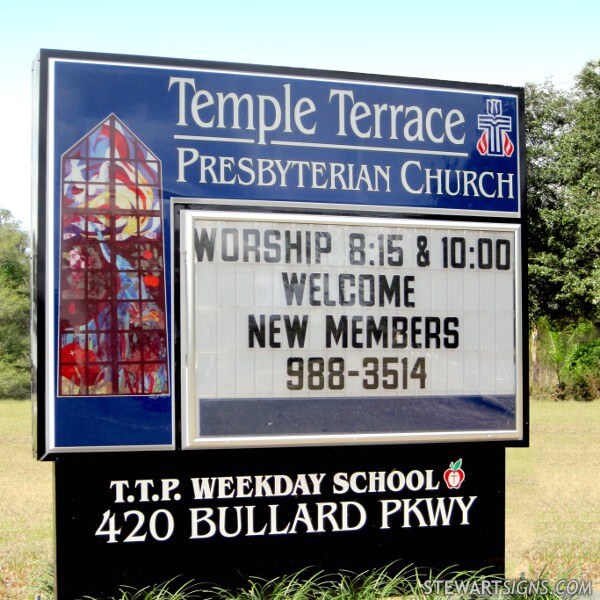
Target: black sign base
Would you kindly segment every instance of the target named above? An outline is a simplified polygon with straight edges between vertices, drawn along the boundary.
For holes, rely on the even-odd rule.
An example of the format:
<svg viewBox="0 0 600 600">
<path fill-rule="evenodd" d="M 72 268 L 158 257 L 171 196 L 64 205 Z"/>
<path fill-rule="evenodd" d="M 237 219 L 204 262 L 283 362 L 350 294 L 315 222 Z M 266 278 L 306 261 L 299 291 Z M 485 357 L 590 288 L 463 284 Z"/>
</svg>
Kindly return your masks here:
<svg viewBox="0 0 600 600">
<path fill-rule="evenodd" d="M 56 587 L 58 600 L 115 595 L 121 586 L 141 587 L 173 579 L 233 587 L 244 586 L 250 576 L 272 578 L 310 567 L 330 573 L 346 570 L 358 572 L 394 564 L 397 569 L 409 565 L 432 568 L 487 569 L 491 575 L 504 572 L 504 447 L 478 444 L 440 445 L 234 450 L 131 454 L 116 456 L 59 457 L 56 462 Z"/>
</svg>

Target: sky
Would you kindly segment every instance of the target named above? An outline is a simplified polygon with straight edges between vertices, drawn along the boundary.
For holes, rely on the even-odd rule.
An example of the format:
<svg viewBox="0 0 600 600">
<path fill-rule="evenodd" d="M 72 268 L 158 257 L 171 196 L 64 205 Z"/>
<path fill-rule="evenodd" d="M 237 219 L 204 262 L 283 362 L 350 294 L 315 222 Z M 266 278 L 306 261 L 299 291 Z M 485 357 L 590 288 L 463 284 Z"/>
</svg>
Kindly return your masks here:
<svg viewBox="0 0 600 600">
<path fill-rule="evenodd" d="M 11 0 L 0 3 L 0 104 L 2 111 L 0 154 L 0 173 L 3 184 L 0 208 L 8 208 L 27 230 L 30 225 L 31 189 L 32 83 L 31 66 L 40 48 L 44 48 L 337 70 L 365 73 L 523 86 L 527 82 L 541 83 L 549 78 L 559 87 L 568 88 L 587 61 L 600 58 L 600 2 L 596 0 L 410 0 L 170 0 L 166 2 L 143 0 Z"/>
</svg>

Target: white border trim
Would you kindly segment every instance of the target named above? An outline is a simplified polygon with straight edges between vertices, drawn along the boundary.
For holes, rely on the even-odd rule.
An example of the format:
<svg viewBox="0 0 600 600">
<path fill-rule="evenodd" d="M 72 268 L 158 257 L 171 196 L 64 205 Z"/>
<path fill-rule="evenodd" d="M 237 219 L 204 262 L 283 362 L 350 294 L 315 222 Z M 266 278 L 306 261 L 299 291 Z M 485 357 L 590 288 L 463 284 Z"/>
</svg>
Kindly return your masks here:
<svg viewBox="0 0 600 600">
<path fill-rule="evenodd" d="M 253 78 L 285 79 L 299 81 L 307 81 L 393 89 L 424 90 L 440 93 L 460 94 L 506 98 L 514 99 L 516 108 L 514 134 L 517 169 L 516 195 L 517 207 L 516 211 L 500 211 L 453 209 L 445 209 L 422 207 L 389 206 L 378 204 L 370 205 L 370 210 L 399 211 L 408 214 L 431 214 L 434 219 L 436 215 L 477 216 L 495 218 L 509 218 L 516 219 L 522 216 L 523 199 L 521 194 L 522 186 L 521 162 L 518 158 L 521 154 L 519 99 L 518 94 L 514 93 L 470 88 L 474 83 L 464 83 L 464 87 L 458 87 L 462 82 L 448 82 L 449 87 L 412 83 L 400 83 L 377 81 L 377 77 L 387 77 L 380 75 L 373 75 L 374 80 L 354 79 L 350 77 L 335 77 L 299 75 L 277 72 L 272 73 L 252 71 L 250 65 L 247 70 L 185 66 L 181 65 L 155 64 L 131 61 L 106 61 L 98 60 L 54 57 L 49 60 L 50 63 L 60 62 L 94 64 L 105 66 L 127 67 L 202 73 L 216 73 L 224 75 L 235 75 Z M 203 141 L 223 141 L 237 144 L 242 143 L 254 144 L 256 140 L 249 138 L 223 138 L 198 136 L 175 133 L 174 138 L 191 139 L 202 137 Z M 436 154 L 436 151 L 427 151 L 396 149 L 377 147 L 348 146 L 349 149 L 360 151 L 368 150 L 378 152 L 386 152 L 424 154 Z M 347 148 L 331 144 L 297 143 L 292 144 L 285 141 L 270 140 L 269 145 L 284 145 Z M 454 156 L 468 156 L 468 153 L 454 152 L 439 152 Z M 353 205 L 340 204 L 341 210 Z"/>
<path fill-rule="evenodd" d="M 354 79 L 351 73 L 336 77 L 334 72 L 330 77 L 325 73 L 317 75 L 283 72 L 284 67 L 270 67 L 273 72 L 253 71 L 253 66 L 233 65 L 234 68 L 169 64 L 167 59 L 158 64 L 129 57 L 119 60 L 85 58 L 54 56 L 48 50 L 47 65 L 47 89 L 39 92 L 47 94 L 46 135 L 46 197 L 38 200 L 45 202 L 45 226 L 46 244 L 44 248 L 38 248 L 38 252 L 45 252 L 45 316 L 46 330 L 44 399 L 45 407 L 45 443 L 44 454 L 64 452 L 150 450 L 174 449 L 176 434 L 175 411 L 175 372 L 173 314 L 171 318 L 171 393 L 174 400 L 172 408 L 172 426 L 173 436 L 171 444 L 154 446 L 57 447 L 55 435 L 55 394 L 56 380 L 55 365 L 56 359 L 54 350 L 57 332 L 54 321 L 55 306 L 55 259 L 54 229 L 56 222 L 54 188 L 54 171 L 57 158 L 54 154 L 55 134 L 55 68 L 58 63 L 74 63 L 146 69 L 168 70 L 178 72 L 214 73 L 247 77 L 324 82 L 340 85 L 394 89 L 427 90 L 433 92 L 482 96 L 486 95 L 514 99 L 517 107 L 515 118 L 515 145 L 518 157 L 521 153 L 519 96 L 516 92 L 486 89 L 486 84 L 481 84 L 482 89 L 474 89 L 475 83 L 448 82 L 448 86 L 429 84 L 424 79 L 422 83 L 406 83 L 378 80 L 389 76 L 375 74 L 363 79 L 360 73 Z M 442 216 L 475 217 L 519 219 L 522 215 L 522 183 L 521 162 L 517 159 L 517 211 L 504 212 L 479 210 L 449 209 L 404 206 L 339 204 L 308 202 L 249 201 L 247 205 L 269 208 L 292 206 L 297 210 L 305 209 L 352 213 L 361 211 L 408 215 L 415 214 L 431 214 L 433 219 Z M 228 206 L 241 201 L 215 199 L 204 201 L 217 206 Z M 172 261 L 171 266 L 171 307 L 173 311 L 174 265 Z M 520 273 L 521 265 L 516 263 L 517 288 L 521 283 Z M 171 258 L 175 259 L 173 232 L 171 228 Z M 517 322 L 521 319 L 521 298 L 519 294 L 517 306 L 518 313 Z M 516 326 L 517 343 L 522 345 L 521 332 Z M 228 142 L 246 142 L 247 140 L 228 138 Z M 370 150 L 382 152 L 389 149 L 374 147 Z M 508 437 L 499 439 L 522 439 L 522 430 L 519 438 Z M 193 203 L 196 199 L 184 199 L 188 203 Z M 522 382 L 519 377 L 517 384 L 522 388 Z M 170 206 L 172 223 L 173 213 L 171 201 Z M 503 229 L 500 224 L 491 228 Z M 273 144 L 285 143 L 272 140 Z M 163 201 L 166 195 L 163 185 Z"/>
<path fill-rule="evenodd" d="M 64 396 L 58 394 L 58 372 L 55 348 L 59 336 L 54 316 L 58 309 L 56 292 L 59 288 L 58 276 L 55 272 L 55 262 L 60 264 L 59 247 L 55 247 L 55 227 L 57 222 L 60 228 L 62 216 L 61 190 L 59 188 L 59 199 L 55 198 L 55 179 L 54 174 L 57 163 L 63 156 L 57 157 L 54 152 L 55 138 L 55 65 L 63 60 L 58 58 L 49 58 L 48 63 L 48 79 L 47 100 L 48 104 L 46 150 L 46 220 L 45 224 L 46 244 L 45 274 L 46 286 L 46 311 L 45 315 L 46 329 L 45 367 L 46 371 L 45 386 L 45 409 L 46 413 L 45 424 L 46 444 L 45 453 L 67 453 L 133 451 L 145 450 L 154 451 L 175 449 L 176 435 L 174 388 L 176 379 L 174 367 L 172 344 L 167 330 L 167 342 L 170 347 L 171 357 L 169 379 L 169 394 L 156 394 L 156 396 L 171 396 L 171 440 L 169 444 L 85 446 L 56 446 L 56 419 L 55 406 L 58 399 L 96 398 L 100 400 L 103 396 Z M 166 236 L 163 221 L 163 254 L 165 258 L 165 270 L 167 258 L 165 250 Z M 161 172 L 161 189 L 164 209 L 165 192 L 164 187 L 164 178 Z M 67 149 L 63 155 L 82 140 L 78 139 Z M 127 395 L 108 396 L 115 398 L 126 398 Z M 98 120 L 98 124 L 108 118 L 110 114 Z M 157 155 L 157 160 L 162 170 L 162 162 Z M 165 288 L 165 302 L 168 296 Z"/>
<path fill-rule="evenodd" d="M 180 370 L 181 394 L 179 399 L 182 422 L 181 432 L 183 449 L 242 447 L 264 447 L 406 443 L 519 440 L 523 440 L 523 400 L 522 371 L 523 365 L 521 265 L 521 226 L 516 224 L 501 224 L 464 221 L 446 221 L 422 219 L 399 219 L 353 215 L 251 212 L 250 210 L 225 211 L 207 210 L 182 209 L 180 220 L 180 246 L 179 253 L 180 275 L 180 323 L 181 335 Z M 442 229 L 466 229 L 476 231 L 506 231 L 514 234 L 514 298 L 515 314 L 514 318 L 515 362 L 515 429 L 477 431 L 362 434 L 334 434 L 272 435 L 200 436 L 197 431 L 198 411 L 194 380 L 195 372 L 188 360 L 188 354 L 192 353 L 195 327 L 194 322 L 193 261 L 187 258 L 194 255 L 193 242 L 193 229 L 195 219 L 210 220 L 263 221 L 281 223 L 310 223 L 348 225 L 357 224 Z M 215 203 L 212 199 L 194 199 L 198 204 L 211 205 Z M 239 210 L 250 206 L 231 200 Z M 295 209 L 302 208 L 292 204 Z"/>
</svg>

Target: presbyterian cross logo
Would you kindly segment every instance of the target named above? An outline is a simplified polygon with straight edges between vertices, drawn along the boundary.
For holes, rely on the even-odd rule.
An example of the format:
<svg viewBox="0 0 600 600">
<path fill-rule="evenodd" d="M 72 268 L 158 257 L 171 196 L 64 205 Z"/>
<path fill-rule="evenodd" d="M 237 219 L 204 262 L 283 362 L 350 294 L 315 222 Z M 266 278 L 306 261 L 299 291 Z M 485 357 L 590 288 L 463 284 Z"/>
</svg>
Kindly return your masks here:
<svg viewBox="0 0 600 600">
<path fill-rule="evenodd" d="M 512 118 L 502 114 L 502 101 L 499 99 L 487 99 L 486 103 L 487 113 L 478 115 L 478 129 L 483 132 L 477 143 L 477 149 L 482 156 L 486 155 L 491 156 L 510 157 L 513 153 L 515 148 L 508 134 L 512 129 Z"/>
</svg>

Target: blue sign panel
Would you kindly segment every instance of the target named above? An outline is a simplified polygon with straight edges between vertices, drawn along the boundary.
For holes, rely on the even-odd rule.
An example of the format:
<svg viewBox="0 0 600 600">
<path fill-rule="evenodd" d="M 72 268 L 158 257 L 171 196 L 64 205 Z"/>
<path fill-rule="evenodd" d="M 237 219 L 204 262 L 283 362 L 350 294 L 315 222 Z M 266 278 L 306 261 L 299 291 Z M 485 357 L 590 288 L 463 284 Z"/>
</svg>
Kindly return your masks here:
<svg viewBox="0 0 600 600">
<path fill-rule="evenodd" d="M 52 62 L 51 77 L 55 129 L 54 152 L 57 157 L 112 112 L 156 152 L 163 164 L 165 193 L 181 197 L 233 198 L 359 205 L 422 213 L 490 215 L 513 217 L 520 215 L 519 130 L 518 95 L 513 91 L 487 91 L 404 84 L 205 69 L 183 69 L 174 67 L 56 60 Z"/>
<path fill-rule="evenodd" d="M 37 372 L 38 409 L 43 418 L 39 453 L 177 447 L 176 390 L 186 384 L 177 342 L 183 327 L 194 324 L 196 335 L 203 337 L 201 321 L 187 313 L 178 317 L 179 272 L 208 279 L 204 270 L 179 266 L 180 211 L 205 204 L 244 212 L 252 209 L 343 215 L 455 220 L 504 221 L 516 226 L 510 235 L 496 232 L 477 235 L 471 225 L 455 235 L 438 223 L 432 235 L 403 222 L 425 254 L 425 236 L 438 247 L 438 269 L 488 270 L 507 277 L 505 321 L 513 325 L 520 317 L 518 306 L 522 173 L 522 94 L 520 89 L 280 69 L 43 51 L 39 62 L 39 219 L 36 239 L 38 339 Z M 396 260 L 402 251 L 399 235 L 383 223 L 365 233 L 354 223 L 340 222 L 337 229 L 355 243 L 372 233 L 374 240 L 393 240 L 383 254 Z M 517 403 L 519 374 L 512 374 L 511 385 L 497 387 L 510 416 L 497 428 L 520 431 Z M 408 423 L 386 423 L 385 431 L 413 431 Z M 511 365 L 518 342 L 516 333 L 503 360 Z M 208 404 L 197 411 L 225 414 L 216 394 L 216 412 Z M 228 427 L 217 420 L 211 425 L 219 436 L 227 435 Z M 335 260 L 346 260 L 346 248 L 336 241 Z M 463 390 L 453 387 L 453 397 L 462 398 L 478 386 Z M 185 376 L 201 388 L 203 374 Z M 338 276 L 367 277 L 354 261 L 355 273 Z M 192 301 L 181 305 L 182 313 L 197 310 Z M 478 259 L 471 263 L 463 253 L 477 250 Z M 254 390 L 250 406 L 260 405 L 261 395 Z M 194 446 L 195 433 L 191 432 L 182 445 Z M 214 353 L 218 360 L 219 335 L 214 333 Z M 181 241 L 193 246 L 195 238 L 182 236 Z M 202 231 L 202 219 L 196 215 L 196 231 Z M 277 217 L 263 219 L 279 228 Z M 424 266 L 414 257 L 415 273 Z M 365 268 L 377 267 L 376 260 L 368 260 Z M 479 285 L 477 275 L 471 274 L 472 285 Z M 250 271 L 258 276 L 263 266 Z"/>
</svg>

